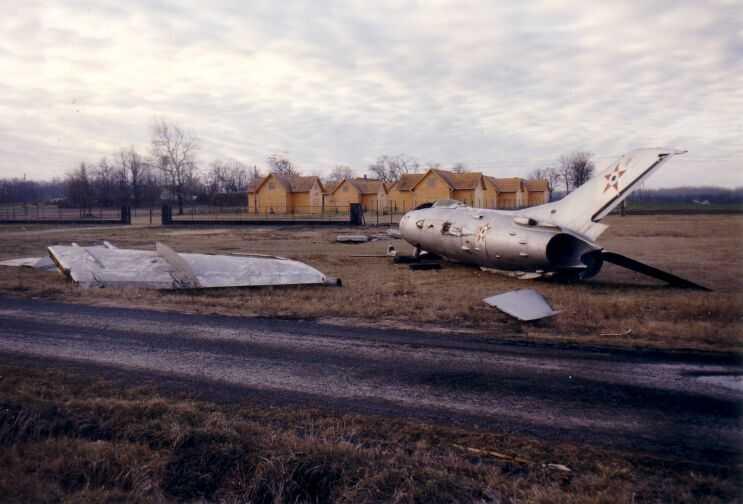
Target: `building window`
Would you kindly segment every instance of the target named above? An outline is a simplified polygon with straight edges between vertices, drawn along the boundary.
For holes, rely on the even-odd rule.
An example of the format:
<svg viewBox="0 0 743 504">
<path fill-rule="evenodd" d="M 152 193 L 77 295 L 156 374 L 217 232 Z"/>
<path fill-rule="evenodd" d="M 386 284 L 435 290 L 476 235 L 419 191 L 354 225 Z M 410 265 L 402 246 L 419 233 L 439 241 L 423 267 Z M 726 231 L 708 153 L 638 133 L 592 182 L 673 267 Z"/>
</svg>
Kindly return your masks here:
<svg viewBox="0 0 743 504">
<path fill-rule="evenodd" d="M 435 187 L 436 184 L 436 180 L 432 178 L 430 178 L 427 182 L 428 187 Z"/>
<path fill-rule="evenodd" d="M 273 182 L 269 182 L 268 185 L 268 189 L 269 191 L 273 191 L 275 188 L 275 186 Z"/>
<path fill-rule="evenodd" d="M 344 185 L 341 190 L 343 191 L 341 192 L 348 192 L 348 186 L 346 185 Z"/>
</svg>

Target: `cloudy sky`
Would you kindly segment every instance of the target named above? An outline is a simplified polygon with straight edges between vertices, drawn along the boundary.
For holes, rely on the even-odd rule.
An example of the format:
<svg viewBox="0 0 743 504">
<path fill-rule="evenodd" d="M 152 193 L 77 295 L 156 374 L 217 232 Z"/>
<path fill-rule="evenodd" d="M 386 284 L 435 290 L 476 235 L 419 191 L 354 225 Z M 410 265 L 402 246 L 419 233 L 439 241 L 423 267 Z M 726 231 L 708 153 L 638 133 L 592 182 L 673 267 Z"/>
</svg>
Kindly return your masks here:
<svg viewBox="0 0 743 504">
<path fill-rule="evenodd" d="M 270 153 L 285 152 L 304 172 L 322 174 L 337 164 L 349 164 L 360 173 L 381 154 L 407 153 L 422 162 L 463 163 L 496 176 L 524 175 L 533 168 L 548 166 L 562 154 L 576 149 L 592 151 L 601 164 L 634 147 L 669 145 L 690 150 L 685 159 L 677 158 L 651 179 L 650 187 L 690 184 L 743 185 L 743 4 L 739 1 L 582 2 L 560 1 L 407 2 L 253 1 L 77 1 L 19 2 L 0 0 L 4 13 L 0 20 L 0 176 L 48 177 L 61 175 L 82 160 L 94 161 L 130 144 L 147 153 L 152 122 L 159 117 L 193 131 L 201 140 L 200 161 L 205 167 L 211 160 L 233 158 L 261 167 Z"/>
</svg>

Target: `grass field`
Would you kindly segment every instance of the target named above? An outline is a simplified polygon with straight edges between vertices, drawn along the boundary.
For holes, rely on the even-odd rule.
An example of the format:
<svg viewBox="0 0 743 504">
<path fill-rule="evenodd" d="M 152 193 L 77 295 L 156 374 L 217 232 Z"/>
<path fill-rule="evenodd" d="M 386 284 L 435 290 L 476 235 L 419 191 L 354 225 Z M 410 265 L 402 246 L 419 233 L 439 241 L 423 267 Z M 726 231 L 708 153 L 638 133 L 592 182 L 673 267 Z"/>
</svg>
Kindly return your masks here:
<svg viewBox="0 0 743 504">
<path fill-rule="evenodd" d="M 467 266 L 448 264 L 440 271 L 412 271 L 383 257 L 357 257 L 366 254 L 383 254 L 387 245 L 394 244 L 401 252 L 411 251 L 403 241 L 382 240 L 359 245 L 335 244 L 335 235 L 349 228 L 174 228 L 127 226 L 93 230 L 42 230 L 36 234 L 29 225 L 21 233 L 6 225 L 0 231 L 0 259 L 44 254 L 47 244 L 75 242 L 88 245 L 106 239 L 121 247 L 150 248 L 159 240 L 180 251 L 218 253 L 253 252 L 275 254 L 303 260 L 331 276 L 341 277 L 343 288 L 308 287 L 294 288 L 235 289 L 189 293 L 163 292 L 133 289 L 113 290 L 109 289 L 83 290 L 71 284 L 59 274 L 0 267 L 0 293 L 77 302 L 225 314 L 314 318 L 341 324 L 437 328 L 480 333 L 483 337 L 595 345 L 696 350 L 727 352 L 740 350 L 743 343 L 743 300 L 740 295 L 743 284 L 743 216 L 610 216 L 610 227 L 600 241 L 608 248 L 711 287 L 715 292 L 696 292 L 669 288 L 653 280 L 608 264 L 593 280 L 578 284 L 515 280 Z M 482 298 L 515 288 L 535 287 L 562 313 L 551 319 L 532 324 L 519 323 L 481 302 Z M 384 228 L 353 229 L 353 232 L 383 233 Z"/>
<path fill-rule="evenodd" d="M 500 503 L 577 503 L 732 502 L 740 498 L 741 480 L 739 468 L 654 458 L 638 453 L 624 453 L 558 442 L 550 443 L 502 433 L 460 429 L 371 416 L 341 415 L 307 409 L 268 408 L 247 402 L 226 404 L 193 399 L 184 393 L 96 379 L 70 368 L 63 372 L 37 367 L 23 367 L 5 360 L 0 363 L 0 490 L 3 500 L 18 502 L 64 501 L 69 502 L 162 502 L 200 499 L 255 503 L 336 502 L 361 503 L 369 502 L 432 503 L 471 502 Z"/>
<path fill-rule="evenodd" d="M 145 502 L 207 499 L 231 502 L 438 502 L 547 503 L 740 502 L 742 484 L 740 467 L 697 464 L 556 441 L 549 443 L 526 436 L 432 425 L 409 420 L 273 407 L 248 402 L 226 403 L 198 399 L 187 392 L 96 377 L 73 366 L 61 370 L 30 365 L 6 356 L 0 359 L 0 496 L 9 501 Z M 344 288 L 273 288 L 184 293 L 139 290 L 79 289 L 58 274 L 15 268 L 0 268 L 0 294 L 86 303 L 209 313 L 315 318 L 340 324 L 426 328 L 479 335 L 483 338 L 557 342 L 567 344 L 739 352 L 743 341 L 742 256 L 743 216 L 636 216 L 609 218 L 611 227 L 601 241 L 605 246 L 714 288 L 712 294 L 671 289 L 610 265 L 594 281 L 572 285 L 514 280 L 460 265 L 448 265 L 440 271 L 412 271 L 385 258 L 355 256 L 382 253 L 389 243 L 406 252 L 402 242 L 386 240 L 357 245 L 336 244 L 335 235 L 349 228 L 330 229 L 109 227 L 104 229 L 0 226 L 0 259 L 44 254 L 46 245 L 75 241 L 87 245 L 106 239 L 120 246 L 150 248 L 159 240 L 181 251 L 230 253 L 239 252 L 271 253 L 303 260 L 344 281 Z M 480 302 L 484 296 L 532 285 L 563 312 L 555 318 L 535 324 L 521 324 Z M 384 228 L 367 228 L 364 233 L 381 233 Z"/>
</svg>

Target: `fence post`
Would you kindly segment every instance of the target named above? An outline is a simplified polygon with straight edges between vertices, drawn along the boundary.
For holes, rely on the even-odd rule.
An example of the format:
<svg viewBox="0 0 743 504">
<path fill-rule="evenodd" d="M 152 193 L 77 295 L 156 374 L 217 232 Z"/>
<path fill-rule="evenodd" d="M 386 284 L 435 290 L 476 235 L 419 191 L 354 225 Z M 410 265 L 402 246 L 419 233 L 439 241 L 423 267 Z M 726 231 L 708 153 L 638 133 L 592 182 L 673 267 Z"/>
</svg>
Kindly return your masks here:
<svg viewBox="0 0 743 504">
<path fill-rule="evenodd" d="M 362 205 L 358 203 L 350 203 L 350 225 L 362 225 L 364 220 L 364 215 Z"/>
<path fill-rule="evenodd" d="M 121 224 L 125 224 L 126 225 L 131 224 L 131 208 L 127 206 L 122 206 L 121 209 Z"/>
<path fill-rule="evenodd" d="M 164 205 L 162 206 L 161 215 L 161 224 L 164 225 L 168 225 L 172 224 L 172 210 L 170 206 L 168 205 Z"/>
</svg>

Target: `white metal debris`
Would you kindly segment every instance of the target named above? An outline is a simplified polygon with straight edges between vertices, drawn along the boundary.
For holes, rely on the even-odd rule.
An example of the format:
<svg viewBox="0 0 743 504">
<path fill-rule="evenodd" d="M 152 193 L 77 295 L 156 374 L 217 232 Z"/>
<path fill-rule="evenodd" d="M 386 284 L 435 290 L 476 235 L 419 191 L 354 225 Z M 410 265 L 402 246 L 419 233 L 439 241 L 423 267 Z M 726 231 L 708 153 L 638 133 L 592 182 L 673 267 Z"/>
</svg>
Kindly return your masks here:
<svg viewBox="0 0 743 504">
<path fill-rule="evenodd" d="M 522 321 L 530 321 L 552 316 L 556 315 L 560 311 L 554 311 L 542 296 L 532 289 L 522 289 L 489 297 L 482 300 L 488 305 L 493 306 L 510 315 Z"/>
<path fill-rule="evenodd" d="M 0 266 L 19 267 L 28 267 L 48 271 L 55 271 L 57 268 L 53 261 L 48 257 L 34 257 L 13 259 L 0 262 Z"/>
<path fill-rule="evenodd" d="M 339 280 L 327 277 L 321 272 L 302 262 L 271 256 L 237 256 L 179 253 L 158 242 L 154 251 L 115 248 L 111 245 L 82 247 L 78 246 L 53 246 L 48 248 L 50 255 L 61 271 L 83 287 L 132 287 L 166 289 L 237 287 L 257 286 L 322 284 L 339 285 Z"/>
</svg>

